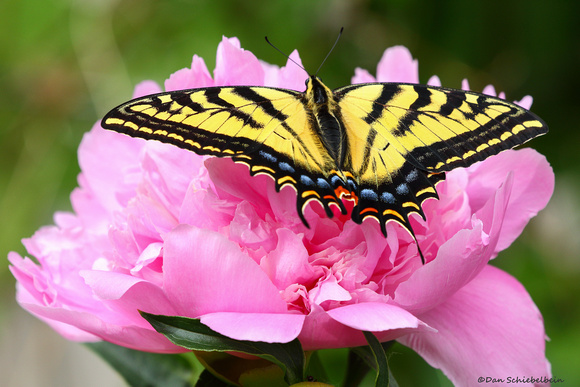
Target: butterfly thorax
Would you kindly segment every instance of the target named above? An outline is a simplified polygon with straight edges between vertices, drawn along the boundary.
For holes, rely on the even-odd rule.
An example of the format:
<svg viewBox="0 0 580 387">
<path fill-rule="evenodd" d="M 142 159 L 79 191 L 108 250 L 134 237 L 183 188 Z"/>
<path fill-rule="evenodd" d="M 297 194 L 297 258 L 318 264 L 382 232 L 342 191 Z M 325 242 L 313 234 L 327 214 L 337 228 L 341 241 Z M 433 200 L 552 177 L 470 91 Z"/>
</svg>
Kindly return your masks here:
<svg viewBox="0 0 580 387">
<path fill-rule="evenodd" d="M 307 81 L 307 88 L 304 96 L 310 115 L 310 121 L 319 133 L 327 152 L 332 156 L 339 170 L 342 167 L 346 153 L 346 138 L 345 129 L 340 118 L 339 108 L 332 91 L 316 76 L 311 76 Z"/>
</svg>

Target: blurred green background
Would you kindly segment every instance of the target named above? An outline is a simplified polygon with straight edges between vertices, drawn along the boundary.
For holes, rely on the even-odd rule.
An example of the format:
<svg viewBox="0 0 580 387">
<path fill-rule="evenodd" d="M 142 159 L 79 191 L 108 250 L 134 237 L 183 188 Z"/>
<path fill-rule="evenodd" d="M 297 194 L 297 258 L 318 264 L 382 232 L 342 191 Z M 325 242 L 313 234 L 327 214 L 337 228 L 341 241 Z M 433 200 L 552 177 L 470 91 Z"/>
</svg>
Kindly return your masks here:
<svg viewBox="0 0 580 387">
<path fill-rule="evenodd" d="M 216 47 L 222 36 L 237 36 L 244 47 L 269 63 L 284 65 L 285 59 L 263 41 L 266 34 L 285 53 L 297 48 L 307 70 L 315 71 L 344 25 L 344 36 L 319 74 L 332 89 L 349 83 L 355 67 L 367 68 L 372 74 L 385 48 L 399 44 L 407 46 L 419 61 L 420 81 L 425 83 L 431 75 L 438 74 L 444 86 L 459 87 L 462 78 L 468 78 L 472 89 L 478 91 L 490 83 L 507 94 L 508 99 L 517 100 L 527 94 L 534 96 L 533 109 L 550 125 L 551 133 L 530 143 L 548 158 L 556 172 L 556 191 L 549 207 L 530 223 L 522 236 L 493 262 L 521 280 L 543 313 L 548 337 L 547 352 L 554 374 L 571 386 L 580 383 L 580 302 L 580 196 L 580 126 L 575 118 L 580 108 L 580 46 L 580 3 L 567 1 L 511 0 L 477 2 L 441 1 L 312 1 L 304 0 L 280 1 L 92 0 L 3 0 L 0 5 L 0 252 L 4 257 L 10 249 L 25 254 L 19 239 L 32 235 L 39 226 L 52 223 L 53 212 L 70 209 L 68 195 L 75 186 L 79 169 L 75 154 L 83 134 L 110 108 L 130 98 L 134 84 L 149 78 L 162 83 L 172 72 L 190 65 L 193 53 L 203 56 L 210 70 L 214 68 Z M 1 385 L 28 386 L 41 379 L 43 385 L 75 385 L 74 379 L 90 386 L 89 380 L 67 378 L 71 362 L 78 358 L 100 363 L 91 353 L 74 354 L 81 346 L 70 344 L 14 304 L 14 280 L 4 263 L 0 267 L 0 378 L 9 378 Z M 400 346 L 391 357 L 391 364 L 401 386 L 449 384 L 439 371 L 432 370 L 416 355 Z M 328 353 L 326 359 L 338 358 L 336 364 L 341 368 L 340 351 Z M 104 366 L 90 369 L 100 375 L 107 372 Z M 25 368 L 29 374 L 18 376 Z"/>
</svg>

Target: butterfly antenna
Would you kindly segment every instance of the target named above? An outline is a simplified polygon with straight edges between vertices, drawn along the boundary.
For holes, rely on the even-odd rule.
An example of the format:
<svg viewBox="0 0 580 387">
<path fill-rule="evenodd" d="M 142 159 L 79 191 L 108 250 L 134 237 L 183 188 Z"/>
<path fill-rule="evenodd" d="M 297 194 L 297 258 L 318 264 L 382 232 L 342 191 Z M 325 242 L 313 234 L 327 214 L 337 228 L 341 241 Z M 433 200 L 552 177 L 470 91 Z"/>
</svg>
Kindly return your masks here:
<svg viewBox="0 0 580 387">
<path fill-rule="evenodd" d="M 341 27 L 337 38 L 334 44 L 327 54 L 326 56 L 320 65 L 318 69 L 315 74 L 316 76 L 320 70 L 327 59 L 332 51 L 333 51 L 339 40 L 341 36 L 344 29 L 344 27 Z"/>
<path fill-rule="evenodd" d="M 302 69 L 308 74 L 304 67 L 295 61 L 288 55 L 281 50 L 269 41 L 268 37 L 266 36 L 265 35 L 265 39 L 267 43 L 284 56 L 290 61 L 292 62 Z"/>
</svg>

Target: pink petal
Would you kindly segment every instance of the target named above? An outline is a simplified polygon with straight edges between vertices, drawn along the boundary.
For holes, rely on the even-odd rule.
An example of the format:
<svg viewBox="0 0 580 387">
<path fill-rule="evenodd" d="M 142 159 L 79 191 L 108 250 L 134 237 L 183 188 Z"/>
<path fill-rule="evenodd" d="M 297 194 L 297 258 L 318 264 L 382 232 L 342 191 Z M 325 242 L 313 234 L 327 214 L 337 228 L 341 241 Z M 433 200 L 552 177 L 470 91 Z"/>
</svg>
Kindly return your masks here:
<svg viewBox="0 0 580 387">
<path fill-rule="evenodd" d="M 135 267 L 131 269 L 131 275 L 138 275 L 142 270 L 155 261 L 161 256 L 162 243 L 158 242 L 155 242 L 148 245 L 140 254 L 138 259 L 135 264 Z"/>
<path fill-rule="evenodd" d="M 350 301 L 352 298 L 350 292 L 342 287 L 335 276 L 329 276 L 326 278 L 318 281 L 316 288 L 311 291 L 311 301 L 319 305 L 327 301 Z"/>
<path fill-rule="evenodd" d="M 355 67 L 355 75 L 352 77 L 351 82 L 352 84 L 369 83 L 378 81 L 366 70 L 357 67 L 356 69 Z"/>
<path fill-rule="evenodd" d="M 299 337 L 305 351 L 326 348 L 337 348 L 359 346 L 368 344 L 360 329 L 384 329 L 373 332 L 381 342 L 393 340 L 413 332 L 432 330 L 421 321 L 406 314 L 404 310 L 381 303 L 361 303 L 349 305 L 346 310 L 338 310 L 346 307 L 337 308 L 332 310 L 332 316 L 316 304 L 312 304 L 312 310 L 307 317 Z M 369 323 L 362 321 L 369 318 Z M 382 320 L 383 316 L 386 320 Z"/>
<path fill-rule="evenodd" d="M 475 165 L 469 169 L 471 176 L 467 190 L 472 208 L 477 211 L 486 197 L 490 196 L 509 172 L 513 173 L 514 182 L 500 237 L 496 251 L 504 250 L 519 236 L 530 219 L 546 206 L 554 190 L 555 177 L 551 167 L 544 156 L 529 147 L 516 151 L 512 150 L 503 152 L 487 159 L 482 163 Z"/>
<path fill-rule="evenodd" d="M 395 46 L 387 49 L 384 53 L 377 67 L 377 81 L 382 82 L 397 82 L 418 83 L 419 79 L 418 74 L 418 61 L 413 59 L 409 50 L 403 46 Z"/>
<path fill-rule="evenodd" d="M 39 273 L 39 267 L 28 259 L 23 259 L 16 253 L 10 252 L 8 256 L 9 260 L 13 266 L 8 267 L 17 280 L 16 289 L 16 299 L 20 306 L 45 322 L 49 325 L 56 331 L 67 339 L 74 341 L 87 341 L 91 342 L 98 341 L 98 337 L 83 330 L 74 325 L 70 325 L 59 321 L 46 318 L 39 314 L 32 312 L 31 308 L 41 305 L 44 302 L 51 302 L 42 298 L 43 294 L 38 292 L 37 289 L 43 286 L 38 279 L 30 277 L 30 273 L 35 272 Z M 54 307 L 53 303 L 48 309 Z M 26 266 L 29 267 L 27 271 Z"/>
<path fill-rule="evenodd" d="M 305 81 L 309 76 L 307 72 L 302 68 L 297 65 L 303 65 L 297 50 L 295 50 L 290 54 L 290 58 L 287 62 L 286 65 L 279 70 L 276 84 L 272 86 L 290 89 L 303 92 L 306 88 Z M 293 63 L 290 59 L 294 61 Z"/>
<path fill-rule="evenodd" d="M 492 266 L 487 267 L 472 281 L 436 308 L 419 316 L 425 322 L 437 330 L 436 334 L 431 332 L 412 334 L 398 340 L 413 349 L 434 367 L 439 368 L 449 377 L 454 384 L 464 386 L 474 386 L 481 385 L 476 379 L 481 376 L 491 376 L 499 378 L 530 376 L 539 377 L 545 376 L 550 377 L 550 366 L 545 357 L 545 336 L 542 316 L 523 286 L 515 279 L 506 273 Z"/>
<path fill-rule="evenodd" d="M 268 313 L 286 313 L 287 307 L 278 290 L 255 262 L 248 256 L 241 252 L 240 248 L 221 234 L 207 230 L 202 230 L 186 225 L 180 225 L 165 236 L 164 255 L 164 288 L 168 298 L 172 300 L 179 315 L 195 318 L 205 314 L 217 312 Z"/>
<path fill-rule="evenodd" d="M 482 94 L 485 94 L 493 96 L 497 96 L 497 94 L 493 85 L 488 85 L 486 86 L 485 86 L 482 92 Z"/>
<path fill-rule="evenodd" d="M 533 101 L 533 97 L 529 95 L 525 95 L 520 101 L 515 101 L 516 104 L 526 109 L 530 109 L 532 105 Z"/>
<path fill-rule="evenodd" d="M 57 321 L 62 324 L 52 325 L 55 329 L 69 324 L 115 344 L 143 351 L 153 351 L 159 353 L 178 353 L 185 352 L 184 348 L 175 345 L 162 335 L 156 332 L 150 327 L 145 328 L 128 324 L 119 325 L 110 323 L 101 319 L 94 314 L 89 312 L 81 312 L 73 310 L 68 310 L 64 308 L 54 308 L 35 305 L 22 304 L 22 306 L 34 314 L 42 318 L 46 321 Z M 59 333 L 64 334 L 61 330 Z"/>
<path fill-rule="evenodd" d="M 304 232 L 308 230 L 303 224 L 298 215 L 296 207 L 296 190 L 289 186 L 285 186 L 278 192 L 273 189 L 268 189 L 266 192 L 268 201 L 271 207 L 273 215 L 275 220 L 297 232 L 297 233 Z M 314 229 L 314 225 L 310 226 Z M 311 207 L 307 207 L 308 210 Z"/>
<path fill-rule="evenodd" d="M 260 60 L 260 63 L 263 69 L 264 73 L 264 86 L 273 87 L 277 87 L 280 70 L 280 67 Z"/>
<path fill-rule="evenodd" d="M 94 309 L 99 307 L 99 301 L 94 298 L 89 287 L 84 282 L 82 278 L 78 275 L 78 271 L 83 269 L 88 263 L 86 258 L 99 253 L 89 248 L 83 249 L 72 249 L 57 253 L 52 253 L 47 257 L 39 255 L 42 266 L 36 264 L 28 258 L 21 258 L 17 253 L 9 252 L 9 259 L 12 265 L 10 269 L 20 286 L 17 291 L 27 293 L 27 303 L 33 302 L 53 307 L 58 307 L 72 303 L 78 304 L 87 309 Z"/>
<path fill-rule="evenodd" d="M 201 316 L 201 322 L 217 332 L 234 339 L 239 340 L 261 341 L 271 343 L 286 343 L 296 338 L 301 330 L 306 316 L 299 314 L 248 313 L 238 313 L 218 312 L 208 314 Z"/>
<path fill-rule="evenodd" d="M 239 40 L 236 38 L 229 39 L 224 37 L 219 45 L 217 50 L 216 67 L 214 72 L 215 84 L 220 86 L 237 85 L 263 85 L 264 81 L 264 71 L 259 61 L 252 52 L 241 49 Z"/>
<path fill-rule="evenodd" d="M 190 151 L 177 148 L 173 145 L 161 143 L 156 141 L 149 141 L 145 149 L 141 162 L 146 181 L 151 185 L 149 196 L 156 196 L 155 200 L 162 203 L 167 207 L 179 207 L 182 203 L 187 190 L 193 179 L 199 179 L 204 175 L 203 166 L 205 158 L 201 157 Z"/>
<path fill-rule="evenodd" d="M 221 158 L 211 158 L 205 162 L 210 178 L 213 183 L 220 198 L 232 200 L 236 198 L 249 201 L 259 210 L 269 207 L 266 196 L 269 191 L 275 191 L 275 187 L 272 178 L 268 176 L 260 175 L 251 177 L 247 166 L 234 163 L 231 159 Z"/>
<path fill-rule="evenodd" d="M 235 163 L 230 159 L 211 158 L 205 162 L 211 181 L 215 184 L 216 192 L 219 198 L 231 204 L 244 200 L 251 202 L 260 217 L 265 218 L 267 214 L 273 216 L 274 220 L 286 226 L 295 226 L 302 230 L 307 230 L 297 215 L 296 204 L 296 191 L 287 185 L 277 193 L 272 177 L 262 175 L 250 176 L 247 166 Z M 311 207 L 307 207 L 307 214 Z"/>
<path fill-rule="evenodd" d="M 269 277 L 278 289 L 284 289 L 293 284 L 298 283 L 308 283 L 316 279 L 317 275 L 309 262 L 309 254 L 302 242 L 302 237 L 294 233 L 287 229 L 279 228 L 276 232 L 278 239 L 276 247 L 260 261 L 260 267 Z"/>
<path fill-rule="evenodd" d="M 276 243 L 275 227 L 266 220 L 263 219 L 257 212 L 254 206 L 249 201 L 243 201 L 236 207 L 234 216 L 229 225 L 229 239 L 232 241 L 252 250 L 257 250 L 262 249 L 266 251 L 270 251 L 275 247 Z"/>
<path fill-rule="evenodd" d="M 117 198 L 117 193 L 125 186 L 125 182 L 131 168 L 137 167 L 141 150 L 145 144 L 145 140 L 133 138 L 122 134 L 102 129 L 99 123 L 94 126 L 92 130 L 84 135 L 78 151 L 78 156 L 84 182 L 83 187 L 89 189 L 94 196 L 93 201 L 103 206 L 106 211 L 116 211 L 121 209 L 121 204 Z"/>
<path fill-rule="evenodd" d="M 472 230 L 461 230 L 440 247 L 436 258 L 413 273 L 407 281 L 401 283 L 396 289 L 394 300 L 397 304 L 414 313 L 420 313 L 433 307 L 447 298 L 471 280 L 487 263 L 492 255 L 487 246 L 489 241 L 482 229 L 483 225 L 479 221 Z"/>
<path fill-rule="evenodd" d="M 214 82 L 206 66 L 204 60 L 200 57 L 194 54 L 192 62 L 191 68 L 184 68 L 170 75 L 169 79 L 165 80 L 165 89 L 168 91 L 178 90 L 194 88 L 199 88 L 213 86 Z"/>
<path fill-rule="evenodd" d="M 465 229 L 458 232 L 440 247 L 436 258 L 432 261 L 415 271 L 407 281 L 400 284 L 395 293 L 394 301 L 412 313 L 419 314 L 434 307 L 445 300 L 472 280 L 486 265 L 494 255 L 511 190 L 511 180 L 507 180 L 503 186 L 498 189 L 493 200 L 490 200 L 481 212 L 479 219 L 474 218 L 472 230 Z"/>
<path fill-rule="evenodd" d="M 233 209 L 235 204 L 221 199 L 217 197 L 211 192 L 195 189 L 192 186 L 187 192 L 183 202 L 179 216 L 179 223 L 183 224 L 187 224 L 201 228 L 213 230 L 219 230 L 226 226 L 231 222 Z"/>
<path fill-rule="evenodd" d="M 440 87 L 442 85 L 440 80 L 438 76 L 434 75 L 428 80 L 427 85 Z"/>
<path fill-rule="evenodd" d="M 432 240 L 432 243 L 439 245 L 445 242 L 460 230 L 471 227 L 471 220 L 472 210 L 469 204 L 469 198 L 465 190 L 469 180 L 469 176 L 465 169 L 458 168 L 446 174 L 446 180 L 438 185 L 437 189 L 440 199 L 427 201 L 423 207 L 428 219 L 427 240 Z M 434 251 L 425 251 L 424 254 L 428 254 L 429 258 L 437 252 L 436 248 Z"/>
<path fill-rule="evenodd" d="M 149 282 L 131 276 L 113 272 L 99 271 L 85 271 L 81 274 L 88 284 L 102 303 L 102 312 L 96 313 L 102 318 L 106 318 L 110 322 L 114 322 L 119 325 L 130 325 L 141 326 L 145 328 L 150 328 L 149 324 L 142 318 L 138 312 L 139 310 L 154 314 L 169 315 L 176 315 L 177 313 L 161 288 Z M 107 312 L 112 311 L 111 315 Z"/>
<path fill-rule="evenodd" d="M 462 81 L 461 88 L 463 90 L 470 90 L 470 88 L 469 83 L 467 79 L 463 79 Z"/>
<path fill-rule="evenodd" d="M 328 315 L 335 320 L 345 325 L 359 330 L 376 332 L 404 328 L 418 328 L 426 325 L 409 312 L 395 305 L 383 303 L 369 302 L 367 303 L 360 303 L 347 305 L 327 311 Z"/>
<path fill-rule="evenodd" d="M 137 85 L 134 90 L 133 94 L 133 98 L 136 98 L 147 95 L 152 94 L 158 93 L 162 91 L 160 87 L 156 82 L 152 81 L 144 81 L 137 84 Z"/>
</svg>

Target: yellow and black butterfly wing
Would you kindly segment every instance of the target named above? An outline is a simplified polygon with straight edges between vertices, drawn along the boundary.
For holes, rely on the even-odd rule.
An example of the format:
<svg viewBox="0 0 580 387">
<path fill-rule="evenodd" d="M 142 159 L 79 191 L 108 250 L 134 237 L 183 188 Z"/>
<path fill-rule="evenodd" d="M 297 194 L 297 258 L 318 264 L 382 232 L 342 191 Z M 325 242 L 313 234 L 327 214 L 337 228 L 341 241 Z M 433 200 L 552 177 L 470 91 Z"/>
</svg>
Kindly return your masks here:
<svg viewBox="0 0 580 387">
<path fill-rule="evenodd" d="M 413 84 L 374 83 L 353 85 L 335 90 L 335 94 L 347 132 L 349 153 L 344 169 L 349 171 L 355 177 L 359 200 L 353 212 L 353 220 L 360 222 L 368 216 L 378 219 L 384 232 L 385 223 L 391 220 L 397 221 L 413 234 L 407 218 L 414 211 L 424 217 L 421 205 L 428 198 L 438 196 L 433 185 L 445 178 L 443 172 L 459 167 L 466 167 L 489 156 L 514 147 L 548 131 L 547 127 L 543 121 L 532 113 L 514 104 L 498 98 L 472 92 Z"/>
<path fill-rule="evenodd" d="M 412 84 L 373 83 L 348 86 L 335 91 L 332 110 L 344 129 L 346 151 L 340 165 L 329 153 L 308 104 L 314 103 L 314 97 L 290 90 L 247 86 L 215 87 L 162 93 L 136 99 L 123 104 L 109 112 L 102 121 L 102 127 L 134 136 L 168 142 L 197 153 L 231 158 L 249 166 L 251 174 L 268 174 L 275 180 L 277 191 L 286 184 L 296 188 L 298 213 L 305 224 L 304 209 L 311 199 L 322 203 L 328 216 L 332 216 L 330 205 L 336 205 L 345 213 L 342 197 L 356 199 L 351 219 L 360 224 L 367 216 L 378 220 L 385 235 L 387 222 L 393 220 L 401 224 L 414 236 L 408 217 L 413 211 L 425 218 L 421 205 L 428 198 L 437 198 L 435 184 L 445 178 L 443 173 L 459 166 L 464 167 L 504 150 L 519 145 L 536 136 L 547 132 L 547 127 L 538 117 L 524 109 L 501 99 L 470 92 Z"/>
<path fill-rule="evenodd" d="M 316 200 L 322 203 L 328 215 L 333 216 L 329 205 L 334 204 L 346 213 L 340 194 L 343 180 L 333 175 L 334 163 L 311 124 L 312 117 L 307 112 L 300 93 L 288 90 L 262 87 L 233 86 L 229 87 L 214 87 L 161 93 L 132 100 L 110 111 L 101 121 L 104 128 L 141 138 L 158 140 L 191 150 L 198 154 L 232 158 L 236 162 L 248 164 L 251 174 L 268 174 L 275 180 L 277 190 L 286 185 L 294 186 L 298 194 L 297 204 L 299 215 L 306 225 L 303 210 L 309 201 Z"/>
</svg>

